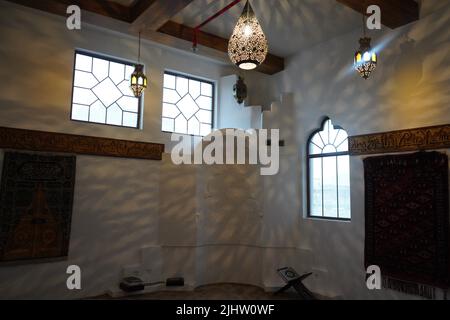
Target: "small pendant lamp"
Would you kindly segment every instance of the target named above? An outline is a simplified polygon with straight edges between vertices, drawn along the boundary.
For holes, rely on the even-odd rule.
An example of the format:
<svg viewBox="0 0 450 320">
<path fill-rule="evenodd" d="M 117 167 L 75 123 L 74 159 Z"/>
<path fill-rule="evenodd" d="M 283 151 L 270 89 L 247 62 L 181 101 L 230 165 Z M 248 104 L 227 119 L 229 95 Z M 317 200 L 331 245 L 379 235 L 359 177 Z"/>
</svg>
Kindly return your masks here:
<svg viewBox="0 0 450 320">
<path fill-rule="evenodd" d="M 371 38 L 366 37 L 366 22 L 364 13 L 365 7 L 364 5 L 363 10 L 363 28 L 364 36 L 359 40 L 360 48 L 356 52 L 354 58 L 354 66 L 355 70 L 359 73 L 361 77 L 367 80 L 371 74 L 377 67 L 377 56 L 376 52 L 372 50 L 371 45 Z"/>
<path fill-rule="evenodd" d="M 140 98 L 147 87 L 148 80 L 144 72 L 144 66 L 140 63 L 141 41 L 141 33 L 139 33 L 139 46 L 138 59 L 138 63 L 135 67 L 135 69 L 131 76 L 131 81 L 130 88 L 131 88 L 133 92 L 135 97 Z"/>
</svg>

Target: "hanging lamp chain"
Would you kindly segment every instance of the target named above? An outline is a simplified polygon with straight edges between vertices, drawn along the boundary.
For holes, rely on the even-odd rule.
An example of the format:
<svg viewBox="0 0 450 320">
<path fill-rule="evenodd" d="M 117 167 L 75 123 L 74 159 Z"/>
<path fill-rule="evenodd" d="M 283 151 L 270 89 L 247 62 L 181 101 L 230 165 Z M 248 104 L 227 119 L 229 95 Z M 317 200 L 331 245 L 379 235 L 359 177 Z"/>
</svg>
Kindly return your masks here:
<svg viewBox="0 0 450 320">
<path fill-rule="evenodd" d="M 363 28 L 363 34 L 365 38 L 366 36 L 366 16 L 365 12 L 366 8 L 366 1 L 364 0 L 362 4 L 363 8 L 362 6 L 362 12 Z"/>
<path fill-rule="evenodd" d="M 247 7 L 247 23 L 249 22 L 250 12 L 250 5 L 251 5 L 249 0 L 248 0 Z"/>
<path fill-rule="evenodd" d="M 138 54 L 138 63 L 140 63 L 141 47 L 141 30 L 139 33 L 139 39 Z"/>
<path fill-rule="evenodd" d="M 247 4 L 247 23 L 249 19 L 249 1 Z"/>
</svg>

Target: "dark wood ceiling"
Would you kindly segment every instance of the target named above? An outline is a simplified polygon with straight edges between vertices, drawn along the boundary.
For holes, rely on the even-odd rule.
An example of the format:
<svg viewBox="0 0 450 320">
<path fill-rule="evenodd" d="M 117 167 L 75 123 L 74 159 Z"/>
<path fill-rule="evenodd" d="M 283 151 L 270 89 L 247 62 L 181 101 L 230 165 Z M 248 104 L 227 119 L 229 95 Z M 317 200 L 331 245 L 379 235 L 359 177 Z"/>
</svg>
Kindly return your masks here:
<svg viewBox="0 0 450 320">
<path fill-rule="evenodd" d="M 336 0 L 340 3 L 351 8 L 360 13 L 366 12 L 366 8 L 370 5 L 378 5 L 381 10 L 381 19 L 383 24 L 391 29 L 395 29 L 419 19 L 419 6 L 417 2 L 413 0 L 340 0 Z"/>
<path fill-rule="evenodd" d="M 111 1 L 99 0 L 8 0 L 7 1 L 44 11 L 62 16 L 67 16 L 67 6 L 74 4 L 80 6 L 81 10 L 117 20 L 130 25 L 128 30 L 136 32 L 143 31 L 143 38 L 153 32 L 158 34 L 157 41 L 167 45 L 173 45 L 173 38 L 192 43 L 194 30 L 191 26 L 182 25 L 170 20 L 177 13 L 189 5 L 193 0 L 137 0 L 127 6 Z M 419 19 L 419 8 L 417 2 L 413 0 L 372 0 L 366 3 L 379 5 L 382 10 L 382 21 L 385 26 L 392 28 L 396 28 Z M 198 35 L 198 43 L 202 46 L 223 53 L 227 53 L 228 40 L 218 36 L 200 31 Z M 274 74 L 284 70 L 285 63 L 284 58 L 269 54 L 264 64 L 259 67 L 257 71 L 268 74 Z M 366 11 L 362 4 L 361 0 L 336 0 L 340 3 L 361 13 Z M 156 40 L 153 35 L 149 40 Z"/>
</svg>

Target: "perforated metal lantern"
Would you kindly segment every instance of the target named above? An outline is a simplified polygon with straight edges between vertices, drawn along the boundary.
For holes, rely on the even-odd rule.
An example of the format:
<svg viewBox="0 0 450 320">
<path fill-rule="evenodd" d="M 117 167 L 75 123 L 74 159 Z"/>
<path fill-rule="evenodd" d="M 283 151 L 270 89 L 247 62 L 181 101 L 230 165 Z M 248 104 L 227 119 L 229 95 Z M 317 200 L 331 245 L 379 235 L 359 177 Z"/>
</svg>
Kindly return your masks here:
<svg viewBox="0 0 450 320">
<path fill-rule="evenodd" d="M 360 46 L 359 50 L 355 53 L 354 62 L 354 67 L 358 72 L 364 79 L 368 79 L 372 72 L 376 69 L 377 63 L 377 54 L 372 50 L 371 45 L 371 39 L 366 37 L 359 39 Z"/>
<path fill-rule="evenodd" d="M 240 68 L 246 70 L 253 70 L 264 62 L 268 53 L 268 42 L 260 24 L 248 0 L 242 14 L 239 19 L 229 42 L 228 51 L 231 61 Z"/>
<path fill-rule="evenodd" d="M 245 83 L 243 78 L 241 77 L 239 77 L 236 83 L 233 88 L 233 93 L 236 100 L 239 104 L 242 104 L 245 100 L 247 97 L 247 86 Z"/>
<path fill-rule="evenodd" d="M 134 93 L 135 97 L 141 97 L 144 91 L 147 87 L 147 83 L 148 81 L 146 76 L 144 72 L 144 66 L 140 64 L 139 64 L 135 66 L 135 69 L 131 76 L 131 82 L 130 87 Z"/>
</svg>

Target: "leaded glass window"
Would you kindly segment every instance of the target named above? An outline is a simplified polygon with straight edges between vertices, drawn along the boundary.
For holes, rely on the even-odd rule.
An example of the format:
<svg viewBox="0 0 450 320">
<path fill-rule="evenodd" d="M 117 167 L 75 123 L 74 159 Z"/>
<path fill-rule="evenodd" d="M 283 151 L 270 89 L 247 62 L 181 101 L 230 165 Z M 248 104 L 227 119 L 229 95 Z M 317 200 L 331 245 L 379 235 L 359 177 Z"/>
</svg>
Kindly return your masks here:
<svg viewBox="0 0 450 320">
<path fill-rule="evenodd" d="M 331 120 L 327 118 L 323 123 L 322 128 L 313 133 L 309 140 L 307 153 L 308 157 L 308 217 L 345 220 L 351 220 L 350 183 L 350 163 L 349 154 L 348 135 L 346 131 L 338 126 L 334 126 Z"/>
<path fill-rule="evenodd" d="M 119 126 L 134 128 L 138 128 L 140 123 L 141 105 L 141 99 L 134 97 L 132 90 L 130 88 L 130 77 L 134 70 L 134 64 L 84 52 L 76 51 L 75 58 L 72 101 L 71 120 Z"/>
<path fill-rule="evenodd" d="M 167 132 L 197 136 L 206 136 L 211 133 L 213 124 L 214 100 L 214 83 L 175 73 L 166 72 L 164 75 L 164 85 L 162 115 L 162 131 Z"/>
</svg>

